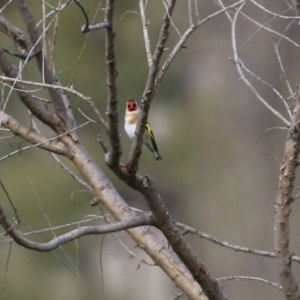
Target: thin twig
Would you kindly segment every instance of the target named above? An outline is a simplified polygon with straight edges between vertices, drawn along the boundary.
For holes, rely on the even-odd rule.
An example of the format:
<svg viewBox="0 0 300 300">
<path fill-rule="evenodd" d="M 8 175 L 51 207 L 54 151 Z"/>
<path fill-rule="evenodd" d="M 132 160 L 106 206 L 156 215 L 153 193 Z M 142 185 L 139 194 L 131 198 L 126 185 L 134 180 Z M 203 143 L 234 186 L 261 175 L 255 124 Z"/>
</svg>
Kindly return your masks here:
<svg viewBox="0 0 300 300">
<path fill-rule="evenodd" d="M 148 66 L 149 68 L 152 66 L 153 62 L 153 60 L 151 52 L 151 46 L 148 31 L 148 23 L 146 19 L 146 15 L 145 10 L 144 0 L 139 0 L 140 13 L 142 22 L 143 32 L 145 48 L 148 62 Z"/>
<path fill-rule="evenodd" d="M 275 17 L 288 20 L 300 20 L 300 17 L 296 16 L 284 16 L 280 14 L 277 14 L 269 10 L 265 7 L 262 5 L 258 3 L 254 0 L 250 0 L 252 3 L 263 11 Z"/>
<path fill-rule="evenodd" d="M 54 67 L 55 47 L 57 39 L 58 29 L 58 27 L 60 15 L 61 14 L 57 13 L 54 18 L 54 22 L 53 29 L 52 37 L 50 47 L 50 55 L 49 62 L 50 70 L 53 70 L 54 68 Z M 62 7 L 62 0 L 59 0 L 58 7 Z M 45 16 L 45 21 L 47 18 L 47 16 Z"/>
<path fill-rule="evenodd" d="M 2 181 L 1 179 L 0 182 L 1 187 L 5 194 L 14 212 L 14 215 L 17 220 L 18 224 L 22 221 L 21 220 L 18 214 L 17 209 L 14 204 L 8 192 L 8 191 Z"/>
<path fill-rule="evenodd" d="M 265 25 L 268 25 L 270 22 L 270 20 L 264 24 L 262 24 L 252 18 L 251 18 L 246 14 L 242 12 L 241 11 L 241 15 L 252 23 L 259 27 L 259 29 L 262 29 L 273 34 L 290 43 L 294 46 L 298 48 L 300 47 L 300 45 L 284 34 L 276 31 L 277 30 L 272 29 Z"/>
<path fill-rule="evenodd" d="M 65 144 L 59 141 L 59 138 L 69 134 L 70 133 L 80 128 L 85 126 L 91 122 L 88 121 L 74 128 L 68 132 L 55 136 L 51 138 L 46 138 L 46 139 L 39 142 L 37 142 L 32 145 L 26 146 L 24 147 L 11 152 L 1 158 L 0 157 L 0 162 L 14 155 L 23 151 L 28 150 L 35 147 L 39 147 L 46 150 L 51 151 L 58 154 L 62 154 L 67 156 L 70 154 L 66 152 Z M 33 142 L 36 137 L 36 135 L 34 135 L 35 131 L 33 131 L 30 136 Z M 24 139 L 29 140 L 28 136 L 24 135 Z M 3 126 L 6 126 L 4 123 Z M 9 129 L 8 124 L 7 126 Z M 21 129 L 24 130 L 24 128 Z"/>
<path fill-rule="evenodd" d="M 242 246 L 233 244 L 226 241 L 223 241 L 208 234 L 204 232 L 194 228 L 182 223 L 176 222 L 177 226 L 182 229 L 184 230 L 183 235 L 190 234 L 194 234 L 217 245 L 233 250 L 237 252 L 242 252 L 255 255 L 272 258 L 277 258 L 277 256 L 275 252 L 266 251 L 247 247 Z M 300 257 L 298 256 L 294 256 L 293 255 L 292 260 L 297 262 L 300 263 Z"/>
<path fill-rule="evenodd" d="M 237 9 L 233 19 L 232 20 L 232 31 L 231 29 L 232 37 L 232 44 L 234 56 L 234 59 L 235 65 L 240 76 L 242 80 L 252 91 L 255 95 L 258 100 L 270 111 L 287 125 L 289 126 L 290 122 L 280 113 L 275 109 L 268 103 L 266 101 L 259 93 L 255 88 L 245 76 L 242 70 L 242 63 L 238 55 L 237 47 L 236 26 L 237 20 L 239 13 L 245 4 L 245 2 L 243 2 L 238 9 Z"/>
<path fill-rule="evenodd" d="M 177 43 L 163 64 L 162 68 L 159 72 L 155 81 L 155 89 L 157 89 L 164 77 L 164 76 L 174 60 L 179 51 L 184 47 L 184 44 L 193 32 L 202 25 L 214 18 L 224 13 L 233 8 L 234 8 L 244 2 L 244 0 L 241 0 L 233 4 L 226 7 L 224 7 L 220 10 L 211 14 L 203 19 L 199 21 L 194 25 L 189 27 Z"/>
<path fill-rule="evenodd" d="M 259 277 L 243 276 L 228 276 L 230 277 L 225 277 L 219 278 L 216 280 L 220 281 L 239 280 L 244 280 L 257 281 L 265 283 L 272 286 L 276 287 L 280 290 L 282 290 L 282 287 L 276 283 L 270 281 Z"/>
<path fill-rule="evenodd" d="M 150 266 L 157 266 L 157 264 L 148 262 L 144 259 L 142 258 L 138 255 L 129 249 L 125 243 L 120 239 L 116 233 L 114 233 L 114 236 L 116 239 L 125 250 L 129 253 L 131 259 L 133 257 L 138 260 L 139 264 L 144 264 Z"/>
<path fill-rule="evenodd" d="M 110 24 L 107 22 L 101 22 L 101 23 L 90 25 L 87 27 L 86 28 L 86 24 L 82 26 L 81 31 L 82 33 L 86 33 L 91 31 L 108 28 L 110 27 Z"/>
<path fill-rule="evenodd" d="M 255 74 L 246 67 L 244 63 L 240 60 L 239 62 L 242 69 L 243 69 L 249 74 L 257 80 L 261 82 L 263 84 L 271 89 L 278 97 L 281 100 L 285 107 L 288 114 L 290 121 L 292 118 L 292 113 L 287 102 L 287 101 L 280 93 L 277 89 L 257 75 Z"/>
<path fill-rule="evenodd" d="M 85 21 L 84 29 L 82 29 L 82 32 L 87 32 L 87 28 L 88 29 L 90 24 L 89 20 L 88 15 L 84 7 L 79 0 L 73 0 L 73 1 L 81 10 L 86 22 Z"/>
<path fill-rule="evenodd" d="M 86 101 L 87 101 L 91 100 L 91 97 L 88 97 L 79 92 L 75 90 L 71 87 L 57 86 L 58 85 L 49 84 L 41 82 L 30 81 L 24 80 L 19 79 L 6 76 L 0 75 L 0 80 L 2 80 L 4 82 L 9 81 L 7 82 L 21 83 L 25 85 L 31 86 L 35 86 L 39 87 L 52 89 L 56 90 L 60 90 L 68 92 Z"/>
<path fill-rule="evenodd" d="M 83 44 L 82 44 L 80 52 L 76 61 L 72 75 L 70 79 L 69 83 L 70 87 L 72 85 L 78 70 L 79 64 L 81 62 L 84 52 L 86 48 L 87 42 L 89 39 L 90 33 L 87 33 L 87 34 L 85 37 Z M 94 15 L 92 21 L 93 22 L 95 21 L 102 4 L 102 1 L 99 1 L 99 3 L 97 7 L 94 12 Z M 86 28 L 85 24 L 84 26 L 83 24 L 83 28 Z"/>
<path fill-rule="evenodd" d="M 52 157 L 55 159 L 62 168 L 64 170 L 76 181 L 83 186 L 89 191 L 92 192 L 92 187 L 89 185 L 82 179 L 76 174 L 65 164 L 64 164 L 56 154 L 51 152 Z"/>
</svg>

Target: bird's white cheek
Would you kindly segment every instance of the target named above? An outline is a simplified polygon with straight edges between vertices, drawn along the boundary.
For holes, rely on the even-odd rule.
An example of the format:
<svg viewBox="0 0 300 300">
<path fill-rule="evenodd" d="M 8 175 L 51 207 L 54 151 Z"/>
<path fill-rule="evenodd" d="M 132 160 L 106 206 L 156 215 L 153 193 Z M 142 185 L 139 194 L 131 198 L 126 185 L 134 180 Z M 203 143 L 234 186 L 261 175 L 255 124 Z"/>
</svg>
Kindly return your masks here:
<svg viewBox="0 0 300 300">
<path fill-rule="evenodd" d="M 135 134 L 136 125 L 135 125 L 129 124 L 131 125 L 125 125 L 125 130 L 130 139 L 133 139 Z"/>
</svg>

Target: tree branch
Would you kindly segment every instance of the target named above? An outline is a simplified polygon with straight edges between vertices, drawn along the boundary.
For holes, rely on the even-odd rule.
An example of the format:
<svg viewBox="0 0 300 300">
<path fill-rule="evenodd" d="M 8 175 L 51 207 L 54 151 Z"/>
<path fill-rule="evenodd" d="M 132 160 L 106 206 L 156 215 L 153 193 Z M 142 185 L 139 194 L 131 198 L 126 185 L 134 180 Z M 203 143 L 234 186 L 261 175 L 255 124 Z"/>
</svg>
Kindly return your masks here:
<svg viewBox="0 0 300 300">
<path fill-rule="evenodd" d="M 275 204 L 274 228 L 275 250 L 278 258 L 280 271 L 280 278 L 286 298 L 290 300 L 300 299 L 300 295 L 297 284 L 292 271 L 292 262 L 291 258 L 295 255 L 289 251 L 289 218 L 291 210 L 290 206 L 294 199 L 292 195 L 294 188 L 295 174 L 298 163 L 298 159 L 300 148 L 300 93 L 299 91 L 298 100 L 295 104 L 293 116 L 293 121 L 289 131 L 285 147 L 282 163 L 280 170 L 278 193 Z"/>
<path fill-rule="evenodd" d="M 87 24 L 83 25 L 81 29 L 82 34 L 83 33 L 86 33 L 91 31 L 96 30 L 107 28 L 110 26 L 107 22 L 103 22 L 99 23 L 91 25 L 89 23 L 88 27 Z"/>
<path fill-rule="evenodd" d="M 118 112 L 117 86 L 116 81 L 117 75 L 115 51 L 114 38 L 115 34 L 113 24 L 114 0 L 107 0 L 105 14 L 105 22 L 109 24 L 106 28 L 106 53 L 107 75 L 107 89 L 108 93 L 107 98 L 107 110 L 106 114 L 108 118 L 108 133 L 110 140 L 112 148 L 111 154 L 109 157 L 108 164 L 112 166 L 118 165 L 122 152 L 119 132 L 118 127 L 119 119 Z"/>
<path fill-rule="evenodd" d="M 62 235 L 55 237 L 51 241 L 42 243 L 43 242 L 38 242 L 32 241 L 24 237 L 24 235 L 19 231 L 13 228 L 13 225 L 9 222 L 5 213 L 1 205 L 0 206 L 0 223 L 3 227 L 8 235 L 18 244 L 26 248 L 37 251 L 42 252 L 46 252 L 51 251 L 64 244 L 70 242 L 79 238 L 86 235 L 99 234 L 106 234 L 129 229 L 130 228 L 147 225 L 152 225 L 154 224 L 152 216 L 139 216 L 133 219 L 128 220 L 119 222 L 101 225 L 95 226 L 83 226 L 70 231 Z"/>
<path fill-rule="evenodd" d="M 137 175 L 133 187 L 144 195 L 151 210 L 154 216 L 157 227 L 161 230 L 176 253 L 189 270 L 197 282 L 198 282 L 209 299 L 213 300 L 226 299 L 221 287 L 217 281 L 206 267 L 200 260 L 195 252 L 191 248 L 178 229 L 175 222 L 171 217 L 158 192 L 154 184 L 146 174 L 143 178 Z"/>
<path fill-rule="evenodd" d="M 140 226 L 139 228 L 129 229 L 128 232 L 133 239 L 135 240 L 139 247 L 143 249 L 168 275 L 191 299 L 205 299 L 200 286 L 193 278 L 188 270 L 163 240 L 162 242 L 161 237 Z M 84 177 L 87 182 L 93 189 L 94 196 L 97 201 L 103 203 L 115 218 L 120 221 L 134 218 L 138 215 L 125 202 L 123 198 L 117 192 L 112 184 L 108 179 L 89 154 L 79 142 L 74 145 L 70 144 L 70 148 L 73 154 L 72 160 Z M 120 173 L 121 168 L 116 167 Z M 124 181 L 127 177 L 123 174 Z M 124 165 L 122 170 L 125 170 Z"/>
<path fill-rule="evenodd" d="M 289 20 L 300 20 L 300 17 L 296 16 L 298 17 L 292 16 L 284 16 L 280 14 L 277 14 L 267 9 L 267 8 L 253 0 L 250 0 L 250 2 L 261 9 L 263 11 L 268 14 L 272 15 L 273 17 Z M 299 1 L 297 0 L 291 0 L 294 1 Z"/>
<path fill-rule="evenodd" d="M 40 148 L 59 154 L 66 154 L 66 150 L 65 144 L 61 142 L 56 139 L 50 139 L 37 132 L 33 129 L 28 128 L 23 125 L 19 122 L 8 115 L 4 112 L 0 110 L 0 124 L 5 127 L 11 130 L 15 134 L 21 137 L 25 140 L 35 145 L 36 143 Z"/>
<path fill-rule="evenodd" d="M 222 281 L 237 280 L 239 281 L 240 280 L 257 281 L 268 284 L 269 285 L 276 287 L 280 290 L 282 290 L 282 287 L 276 283 L 262 278 L 257 277 L 245 276 L 228 276 L 230 277 L 226 277 L 218 278 L 218 281 Z"/>
<path fill-rule="evenodd" d="M 18 70 L 16 69 L 6 57 L 4 51 L 0 45 L 0 67 L 5 75 L 5 76 L 16 79 L 11 83 L 12 87 L 17 89 L 17 92 L 21 100 L 32 113 L 44 123 L 51 127 L 55 131 L 56 126 L 60 121 L 56 114 L 49 111 L 36 99 L 29 94 L 23 84 L 17 82 L 17 79 L 19 76 Z"/>
<path fill-rule="evenodd" d="M 245 2 L 243 2 L 238 9 L 237 9 L 233 19 L 231 20 L 232 26 L 232 42 L 234 57 L 234 62 L 238 72 L 241 78 L 245 84 L 246 85 L 250 88 L 255 95 L 258 100 L 270 111 L 277 117 L 287 125 L 290 125 L 290 122 L 280 113 L 269 104 L 258 92 L 251 83 L 245 76 L 242 70 L 241 63 L 241 61 L 238 55 L 237 47 L 236 28 L 236 24 L 239 13 L 241 11 L 245 4 Z"/>
<path fill-rule="evenodd" d="M 85 19 L 85 25 L 83 25 L 82 30 L 82 32 L 87 32 L 90 25 L 90 24 L 89 20 L 88 15 L 84 7 L 80 2 L 81 1 L 75 0 L 72 1 L 80 8 L 80 9 Z"/>
<path fill-rule="evenodd" d="M 153 60 L 151 51 L 150 42 L 148 31 L 148 23 L 146 19 L 146 15 L 145 10 L 144 0 L 139 0 L 140 13 L 142 22 L 143 32 L 145 48 L 148 62 L 148 66 L 150 69 L 153 63 Z"/>
<path fill-rule="evenodd" d="M 31 49 L 32 45 L 29 37 L 21 30 L 17 27 L 13 25 L 1 14 L 0 15 L 0 31 L 2 32 L 9 37 L 13 39 L 15 43 L 17 43 L 21 49 L 22 50 L 26 50 Z M 31 57 L 35 55 L 35 51 L 31 56 Z"/>
<path fill-rule="evenodd" d="M 218 245 L 226 248 L 231 249 L 237 252 L 242 252 L 250 254 L 272 258 L 277 258 L 277 256 L 275 252 L 266 251 L 247 247 L 242 246 L 233 244 L 226 241 L 223 241 L 197 229 L 191 227 L 185 224 L 180 223 L 176 221 L 176 225 L 180 228 L 184 230 L 183 235 L 190 234 L 188 233 L 193 234 L 198 236 L 201 238 L 205 239 Z M 290 259 L 293 261 L 300 263 L 300 257 L 298 256 L 294 256 Z"/>
<path fill-rule="evenodd" d="M 4 82 L 12 82 L 21 83 L 27 86 L 34 86 L 44 88 L 52 89 L 57 90 L 61 90 L 72 94 L 80 98 L 89 103 L 89 101 L 93 100 L 91 98 L 91 97 L 86 96 L 83 94 L 75 90 L 71 87 L 58 86 L 56 85 L 39 82 L 33 81 L 24 80 L 17 78 L 13 78 L 0 75 L 0 80 L 2 80 Z"/>
</svg>

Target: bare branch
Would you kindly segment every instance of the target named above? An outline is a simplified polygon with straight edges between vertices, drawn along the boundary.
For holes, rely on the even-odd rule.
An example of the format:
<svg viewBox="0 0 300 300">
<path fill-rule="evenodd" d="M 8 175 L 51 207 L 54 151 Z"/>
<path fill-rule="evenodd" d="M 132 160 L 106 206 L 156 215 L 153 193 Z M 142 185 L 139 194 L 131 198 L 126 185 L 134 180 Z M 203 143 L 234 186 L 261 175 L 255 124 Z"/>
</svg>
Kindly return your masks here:
<svg viewBox="0 0 300 300">
<path fill-rule="evenodd" d="M 110 26 L 110 24 L 108 22 L 104 22 L 92 25 L 91 25 L 86 11 L 82 4 L 81 4 L 79 0 L 73 0 L 73 2 L 77 4 L 80 8 L 83 14 L 86 21 L 86 22 L 81 28 L 81 32 L 83 33 L 87 33 L 91 31 L 96 30 L 107 28 L 111 27 Z"/>
<path fill-rule="evenodd" d="M 32 149 L 30 148 L 38 147 L 42 148 L 43 144 L 51 142 L 54 140 L 57 140 L 62 137 L 72 132 L 65 132 L 60 135 L 52 137 L 53 138 L 48 138 L 45 140 L 41 142 L 37 143 L 33 145 L 27 146 L 24 147 L 11 152 L 0 159 L 0 162 L 12 156 L 25 150 Z M 68 157 L 72 156 L 71 155 L 67 150 L 63 152 L 60 152 L 55 149 L 54 149 L 53 153 L 54 152 L 58 154 L 62 154 Z M 69 131 L 74 131 L 88 124 L 89 124 L 89 122 L 85 122 L 87 123 L 84 123 Z M 65 147 L 67 146 L 63 143 L 60 144 Z M 51 151 L 50 147 L 49 149 L 45 149 Z"/>
<path fill-rule="evenodd" d="M 92 192 L 92 188 L 83 180 L 77 175 L 65 164 L 64 164 L 56 154 L 52 152 L 50 152 L 51 156 L 55 159 L 54 160 L 58 162 L 58 163 L 62 168 L 64 170 L 75 180 L 79 183 L 86 188 L 87 188 L 88 191 Z M 38 134 L 41 134 L 34 119 L 33 118 L 32 123 L 33 127 Z"/>
<path fill-rule="evenodd" d="M 211 14 L 203 19 L 199 21 L 195 24 L 189 27 L 177 43 L 172 51 L 164 63 L 155 81 L 155 89 L 157 89 L 161 82 L 165 74 L 169 68 L 178 53 L 184 46 L 184 44 L 192 33 L 198 28 L 210 20 L 227 11 L 238 6 L 239 5 L 245 1 L 241 0 L 231 5 L 229 5 L 216 12 Z"/>
<path fill-rule="evenodd" d="M 51 153 L 52 156 L 58 163 L 62 168 L 64 170 L 75 180 L 79 183 L 86 188 L 87 188 L 88 191 L 92 192 L 92 188 L 83 180 L 70 169 L 67 165 L 63 163 L 57 155 L 53 153 Z"/>
<path fill-rule="evenodd" d="M 36 54 L 37 53 L 31 52 L 30 54 L 26 53 L 16 53 L 4 48 L 3 47 L 3 51 L 8 54 L 15 57 L 28 61 L 32 59 Z"/>
<path fill-rule="evenodd" d="M 38 230 L 32 230 L 29 232 L 27 232 L 23 233 L 23 236 L 37 235 L 43 233 L 48 232 L 52 232 L 56 230 L 60 230 L 67 227 L 76 226 L 80 226 L 84 223 L 91 222 L 97 220 L 103 219 L 103 217 L 98 215 L 92 215 L 94 216 L 89 216 L 83 220 L 78 221 L 76 222 L 72 222 L 70 223 L 57 226 L 51 226 L 51 228 L 46 228 Z M 6 239 L 1 241 L 5 242 L 9 242 L 13 240 L 10 238 L 8 238 Z M 3 233 L 0 235 L 6 235 L 5 233 L 3 234 Z"/>
<path fill-rule="evenodd" d="M 113 24 L 114 0 L 107 0 L 106 6 L 105 17 L 105 21 L 110 25 L 106 29 L 106 53 L 107 75 L 107 89 L 108 93 L 107 98 L 107 110 L 106 114 L 108 118 L 108 133 L 110 140 L 112 148 L 112 152 L 107 163 L 112 166 L 118 165 L 122 153 L 120 137 L 118 126 L 119 121 L 118 112 L 117 85 L 116 80 L 118 73 L 116 68 L 116 64 L 114 38 L 115 34 Z"/>
<path fill-rule="evenodd" d="M 105 154 L 109 153 L 108 147 L 106 145 L 102 139 L 100 135 L 98 135 L 97 140 L 99 143 L 102 149 Z"/>
<path fill-rule="evenodd" d="M 142 178 L 142 177 L 136 175 L 136 180 L 132 186 L 144 195 L 155 219 L 157 226 L 163 233 L 172 247 L 173 249 L 189 270 L 195 279 L 203 289 L 204 292 L 209 299 L 226 299 L 221 287 L 206 267 L 200 260 L 195 252 L 193 251 L 180 232 L 174 221 L 171 217 L 159 194 L 154 184 L 147 175 Z"/>
<path fill-rule="evenodd" d="M 276 31 L 276 30 L 269 28 L 266 24 L 262 24 L 258 22 L 252 18 L 251 18 L 246 14 L 245 14 L 242 12 L 240 12 L 242 16 L 248 20 L 252 23 L 259 27 L 259 29 L 262 29 L 273 34 L 290 43 L 294 46 L 298 48 L 300 47 L 300 45 L 294 41 L 284 34 Z M 268 24 L 270 21 L 267 22 L 267 23 Z"/>
<path fill-rule="evenodd" d="M 240 280 L 244 280 L 257 281 L 265 283 L 272 286 L 276 287 L 280 290 L 282 290 L 282 287 L 276 283 L 270 281 L 262 278 L 257 277 L 245 276 L 231 276 L 227 277 L 224 277 L 216 279 L 219 281 Z"/>
<path fill-rule="evenodd" d="M 26 34 L 17 27 L 13 25 L 6 19 L 4 17 L 1 13 L 0 15 L 0 31 L 2 32 L 13 39 L 21 49 L 22 50 L 27 50 L 31 48 L 32 47 L 30 39 Z"/>
<path fill-rule="evenodd" d="M 271 89 L 278 97 L 281 100 L 285 107 L 289 117 L 289 119 L 292 119 L 292 113 L 286 99 L 282 96 L 278 90 L 270 84 L 268 83 L 257 75 L 255 74 L 247 68 L 246 67 L 242 61 L 240 59 L 240 64 L 241 68 L 245 70 L 245 71 L 257 80 L 261 82 L 264 85 Z"/>
<path fill-rule="evenodd" d="M 182 223 L 176 222 L 176 223 L 178 227 L 183 229 L 184 230 L 183 235 L 188 234 L 194 234 L 200 237 L 216 244 L 220 246 L 225 247 L 229 249 L 231 249 L 237 252 L 241 252 L 267 257 L 273 258 L 277 258 L 276 252 L 272 252 L 256 249 L 233 244 L 226 241 L 223 241 L 212 236 L 211 235 L 194 228 Z M 300 263 L 300 257 L 298 256 L 293 256 L 291 259 L 296 262 Z"/>
<path fill-rule="evenodd" d="M 0 223 L 3 227 L 8 235 L 18 244 L 26 248 L 42 252 L 51 251 L 64 244 L 77 239 L 81 237 L 86 235 L 97 234 L 105 234 L 119 231 L 140 226 L 149 225 L 153 225 L 153 220 L 151 216 L 137 217 L 134 219 L 107 224 L 95 226 L 83 226 L 70 231 L 68 233 L 55 237 L 51 241 L 43 243 L 39 242 L 32 241 L 24 237 L 22 233 L 17 230 L 15 230 L 8 220 L 1 205 L 0 206 Z"/>
<path fill-rule="evenodd" d="M 73 1 L 81 10 L 86 22 L 84 26 L 83 27 L 82 32 L 87 32 L 90 25 L 89 19 L 86 11 L 84 7 L 80 2 L 79 0 L 73 0 Z"/>
<path fill-rule="evenodd" d="M 0 117 L 1 125 L 9 129 L 15 134 L 21 137 L 25 140 L 35 145 L 37 145 L 41 148 L 58 154 L 64 154 L 66 153 L 66 149 L 65 145 L 61 142 L 57 140 L 57 137 L 51 140 L 44 136 L 38 133 L 33 129 L 28 128 L 23 125 L 19 122 L 8 115 L 4 112 L 0 110 Z"/>
<path fill-rule="evenodd" d="M 193 278 L 188 270 L 185 266 L 168 246 L 160 237 L 143 227 L 133 229 L 129 229 L 128 232 L 138 245 L 140 247 L 145 250 L 150 257 L 154 260 L 191 299 L 205 299 L 200 286 Z M 93 188 L 93 192 L 95 196 L 95 202 L 102 202 L 117 220 L 123 220 L 135 218 L 137 213 L 128 206 L 123 199 L 117 192 L 112 184 L 100 169 L 86 150 L 77 142 L 72 160 L 85 178 L 89 185 Z M 126 168 L 123 166 L 115 169 L 119 170 L 119 174 L 116 172 L 121 179 L 121 170 L 123 170 L 122 178 L 124 181 L 128 180 L 128 175 L 126 178 Z"/>
<path fill-rule="evenodd" d="M 290 122 L 268 103 L 266 101 L 258 92 L 245 76 L 242 70 L 241 63 L 241 61 L 238 55 L 237 47 L 236 28 L 236 24 L 239 13 L 245 4 L 245 2 L 243 2 L 237 10 L 232 21 L 232 32 L 231 30 L 232 36 L 232 44 L 233 48 L 234 58 L 235 65 L 240 76 L 243 81 L 252 91 L 255 95 L 258 100 L 270 111 L 287 125 L 290 125 Z"/>
<path fill-rule="evenodd" d="M 91 98 L 86 96 L 81 93 L 77 91 L 72 88 L 50 84 L 38 82 L 24 80 L 17 78 L 13 78 L 5 76 L 0 75 L 0 80 L 1 80 L 4 82 L 6 82 L 21 83 L 28 86 L 34 86 L 44 88 L 52 89 L 56 90 L 60 90 L 71 93 L 72 94 L 88 102 L 89 100 L 90 102 Z"/>
<path fill-rule="evenodd" d="M 96 30 L 107 28 L 109 28 L 110 24 L 106 22 L 102 22 L 100 23 L 86 26 L 86 24 L 82 26 L 81 31 L 82 33 L 86 33 L 91 31 Z"/>
<path fill-rule="evenodd" d="M 286 298 L 291 300 L 300 298 L 300 294 L 298 290 L 298 286 L 294 277 L 292 270 L 292 262 L 291 258 L 295 255 L 289 250 L 289 218 L 291 210 L 290 206 L 294 199 L 292 195 L 294 188 L 295 174 L 298 163 L 298 159 L 300 148 L 300 93 L 299 91 L 298 100 L 295 105 L 292 125 L 289 131 L 285 147 L 282 165 L 280 172 L 278 192 L 275 204 L 274 231 L 275 249 L 279 263 L 281 281 Z"/>
<path fill-rule="evenodd" d="M 197 0 L 189 0 L 188 3 L 188 12 L 189 22 L 191 27 L 195 26 L 198 21 L 199 21 L 199 17 L 198 2 Z"/>
<path fill-rule="evenodd" d="M 16 82 L 16 78 L 19 76 L 18 71 L 10 62 L 6 57 L 4 51 L 0 46 L 0 67 L 5 75 L 12 78 L 12 86 L 18 89 L 17 92 L 21 100 L 31 111 L 31 112 L 43 122 L 48 125 L 53 129 L 55 129 L 57 125 L 60 121 L 56 114 L 50 112 L 37 100 L 30 95 L 26 90 L 24 86 L 20 83 Z"/>
<path fill-rule="evenodd" d="M 144 0 L 139 0 L 140 13 L 142 22 L 143 32 L 145 48 L 148 62 L 148 66 L 150 69 L 153 63 L 153 58 L 152 58 L 150 42 L 148 31 L 148 23 L 146 19 L 146 15 L 145 10 Z"/>
<path fill-rule="evenodd" d="M 5 194 L 14 212 L 14 215 L 17 221 L 17 225 L 19 225 L 21 221 L 21 220 L 18 214 L 17 209 L 14 204 L 8 192 L 8 191 L 2 181 L 0 179 L 0 183 L 1 187 Z"/>
<path fill-rule="evenodd" d="M 300 20 L 300 17 L 290 16 L 284 16 L 280 14 L 273 13 L 273 12 L 267 9 L 267 8 L 253 0 L 250 0 L 252 3 L 253 4 L 259 8 L 266 13 L 272 15 L 274 17 L 275 17 L 288 20 Z"/>
<path fill-rule="evenodd" d="M 139 256 L 129 249 L 124 242 L 120 239 L 116 233 L 113 233 L 116 239 L 125 250 L 127 251 L 131 258 L 132 257 L 133 257 L 138 260 L 139 264 L 144 264 L 150 266 L 157 266 L 157 264 L 156 263 L 152 263 L 147 261 L 143 258 Z"/>
<path fill-rule="evenodd" d="M 77 0 L 73 0 L 81 9 L 86 21 L 86 22 L 81 28 L 81 32 L 83 33 L 87 33 L 91 31 L 96 30 L 107 28 L 111 27 L 110 26 L 110 23 L 106 22 L 103 22 L 96 24 L 91 25 L 86 11 L 81 3 Z M 101 4 L 101 2 L 99 2 L 99 7 Z"/>
</svg>

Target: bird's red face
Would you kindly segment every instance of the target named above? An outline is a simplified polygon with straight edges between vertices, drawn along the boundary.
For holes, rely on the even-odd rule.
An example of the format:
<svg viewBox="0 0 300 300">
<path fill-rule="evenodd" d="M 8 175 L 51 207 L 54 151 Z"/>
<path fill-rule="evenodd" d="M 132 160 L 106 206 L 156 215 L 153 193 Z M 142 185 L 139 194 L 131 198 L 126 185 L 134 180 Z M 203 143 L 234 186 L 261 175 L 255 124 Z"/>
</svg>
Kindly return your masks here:
<svg viewBox="0 0 300 300">
<path fill-rule="evenodd" d="M 137 102 L 134 100 L 129 100 L 127 103 L 127 111 L 129 112 L 133 112 L 138 110 Z"/>
</svg>

